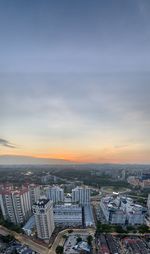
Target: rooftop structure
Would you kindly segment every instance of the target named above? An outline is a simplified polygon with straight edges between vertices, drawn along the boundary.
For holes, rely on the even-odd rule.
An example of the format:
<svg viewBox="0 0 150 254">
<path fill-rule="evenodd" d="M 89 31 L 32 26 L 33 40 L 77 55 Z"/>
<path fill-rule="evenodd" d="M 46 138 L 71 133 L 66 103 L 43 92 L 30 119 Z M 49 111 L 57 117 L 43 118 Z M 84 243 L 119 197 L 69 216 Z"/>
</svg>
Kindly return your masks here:
<svg viewBox="0 0 150 254">
<path fill-rule="evenodd" d="M 91 226 L 89 227 L 94 226 L 95 228 L 94 216 L 93 218 L 93 213 L 91 205 L 87 205 L 85 206 L 84 207 L 84 218 L 85 226 L 87 227 Z"/>
<path fill-rule="evenodd" d="M 33 216 L 31 217 L 30 218 L 26 223 L 23 228 L 22 228 L 25 233 L 29 236 L 31 235 L 33 230 L 35 226 L 35 217 Z"/>
<path fill-rule="evenodd" d="M 127 248 L 127 250 L 130 250 L 130 253 L 143 254 L 149 254 L 149 249 L 148 249 L 146 244 L 145 244 L 144 240 L 138 237 L 127 237 L 123 239 L 123 246 L 124 244 Z M 127 253 L 129 253 L 128 251 Z"/>
<path fill-rule="evenodd" d="M 56 205 L 54 208 L 54 220 L 56 225 L 76 226 L 81 226 L 82 224 L 82 207 L 81 207 L 78 205 Z"/>
</svg>

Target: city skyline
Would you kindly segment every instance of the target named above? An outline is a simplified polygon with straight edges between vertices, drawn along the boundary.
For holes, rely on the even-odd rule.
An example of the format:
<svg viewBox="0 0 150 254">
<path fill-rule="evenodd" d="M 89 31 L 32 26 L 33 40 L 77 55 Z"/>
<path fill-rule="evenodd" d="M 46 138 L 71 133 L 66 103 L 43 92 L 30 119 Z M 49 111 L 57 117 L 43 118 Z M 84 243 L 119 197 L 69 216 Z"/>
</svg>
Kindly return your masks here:
<svg viewBox="0 0 150 254">
<path fill-rule="evenodd" d="M 1 37 L 0 58 L 0 161 L 1 164 L 1 156 L 27 156 L 23 158 L 28 163 L 28 156 L 42 159 L 52 159 L 83 163 L 150 163 L 150 139 L 149 135 L 150 123 L 150 17 L 150 4 L 148 0 L 86 1 L 33 1 L 28 2 L 14 0 L 14 1 L 0 1 L 0 33 Z"/>
</svg>

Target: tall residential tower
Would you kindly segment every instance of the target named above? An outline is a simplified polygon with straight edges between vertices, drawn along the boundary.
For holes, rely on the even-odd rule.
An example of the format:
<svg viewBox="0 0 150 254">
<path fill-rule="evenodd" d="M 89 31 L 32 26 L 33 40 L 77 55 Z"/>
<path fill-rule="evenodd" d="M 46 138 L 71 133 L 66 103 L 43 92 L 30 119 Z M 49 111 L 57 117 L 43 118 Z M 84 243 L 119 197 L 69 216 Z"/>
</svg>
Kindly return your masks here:
<svg viewBox="0 0 150 254">
<path fill-rule="evenodd" d="M 90 189 L 86 187 L 76 187 L 76 188 L 72 190 L 72 202 L 74 203 L 78 203 L 82 205 L 86 205 L 90 204 Z"/>
<path fill-rule="evenodd" d="M 53 202 L 45 198 L 41 198 L 37 203 L 33 205 L 33 212 L 35 217 L 35 221 L 36 225 L 37 233 L 38 238 L 43 239 L 41 240 L 49 241 L 50 238 L 54 230 L 55 226 L 54 227 L 53 209 Z"/>
</svg>

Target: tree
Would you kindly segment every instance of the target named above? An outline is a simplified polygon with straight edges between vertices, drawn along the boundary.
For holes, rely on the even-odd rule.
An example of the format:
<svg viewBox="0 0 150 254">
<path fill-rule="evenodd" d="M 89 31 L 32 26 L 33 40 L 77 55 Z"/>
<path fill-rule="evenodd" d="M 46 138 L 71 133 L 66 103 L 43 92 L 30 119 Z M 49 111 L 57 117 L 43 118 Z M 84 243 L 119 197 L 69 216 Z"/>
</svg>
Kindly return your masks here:
<svg viewBox="0 0 150 254">
<path fill-rule="evenodd" d="M 73 232 L 72 228 L 71 230 L 70 228 L 68 231 L 69 234 Z"/>
<path fill-rule="evenodd" d="M 14 236 L 12 235 L 8 235 L 6 236 L 1 236 L 2 241 L 6 243 L 10 243 L 10 242 L 15 240 Z"/>
<path fill-rule="evenodd" d="M 57 253 L 55 254 L 63 254 L 64 249 L 63 246 L 58 245 L 56 248 L 55 252 Z"/>
<path fill-rule="evenodd" d="M 117 225 L 116 228 L 116 232 L 119 233 L 126 233 L 126 232 L 122 227 L 121 225 Z"/>
<path fill-rule="evenodd" d="M 92 244 L 93 239 L 92 235 L 89 235 L 87 238 L 87 242 L 90 247 Z"/>
<path fill-rule="evenodd" d="M 83 239 L 79 236 L 76 241 L 77 241 L 77 243 L 81 242 L 82 240 Z"/>
<path fill-rule="evenodd" d="M 127 232 L 133 232 L 135 229 L 133 226 L 129 225 L 127 227 Z"/>
<path fill-rule="evenodd" d="M 145 233 L 149 233 L 150 232 L 149 227 L 145 225 L 142 225 L 138 227 L 138 229 L 139 233 L 144 234 Z"/>
<path fill-rule="evenodd" d="M 68 239 L 68 237 L 65 233 L 63 236 L 64 239 Z"/>
</svg>

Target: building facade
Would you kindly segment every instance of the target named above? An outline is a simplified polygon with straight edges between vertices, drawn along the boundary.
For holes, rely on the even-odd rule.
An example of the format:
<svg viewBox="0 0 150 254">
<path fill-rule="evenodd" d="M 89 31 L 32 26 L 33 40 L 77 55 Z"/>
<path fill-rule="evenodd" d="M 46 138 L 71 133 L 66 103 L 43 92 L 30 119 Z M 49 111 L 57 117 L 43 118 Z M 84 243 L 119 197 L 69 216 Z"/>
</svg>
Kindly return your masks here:
<svg viewBox="0 0 150 254">
<path fill-rule="evenodd" d="M 150 193 L 148 196 L 147 202 L 148 214 L 150 217 Z"/>
<path fill-rule="evenodd" d="M 31 207 L 34 203 L 36 203 L 40 198 L 40 193 L 41 195 L 40 190 L 40 186 L 35 184 L 30 184 L 28 187 L 30 194 Z"/>
<path fill-rule="evenodd" d="M 48 241 L 50 238 L 53 232 L 55 227 L 54 223 L 53 208 L 53 202 L 45 198 L 41 198 L 37 203 L 33 205 L 33 215 L 34 213 L 36 227 L 38 239 L 39 238 L 43 240 Z"/>
<path fill-rule="evenodd" d="M 48 199 L 53 201 L 54 204 L 58 204 L 59 203 L 64 202 L 64 190 L 58 186 L 54 186 L 50 187 L 51 186 L 47 187 L 46 191 L 46 195 Z"/>
<path fill-rule="evenodd" d="M 4 219 L 10 221 L 15 224 L 21 224 L 28 219 L 31 214 L 31 209 L 30 194 L 28 188 L 21 190 L 5 190 L 1 191 L 0 196 L 0 204 L 2 212 Z"/>
<path fill-rule="evenodd" d="M 79 203 L 81 205 L 86 205 L 90 204 L 90 189 L 86 187 L 76 187 L 76 188 L 72 190 L 72 202 L 75 203 Z"/>
<path fill-rule="evenodd" d="M 132 199 L 130 198 L 125 197 L 121 196 L 113 197 L 115 196 L 108 196 L 101 199 L 100 206 L 107 222 L 111 224 L 130 225 L 140 225 L 144 224 L 145 215 L 146 213 L 146 209 L 140 205 L 134 203 Z"/>
</svg>

